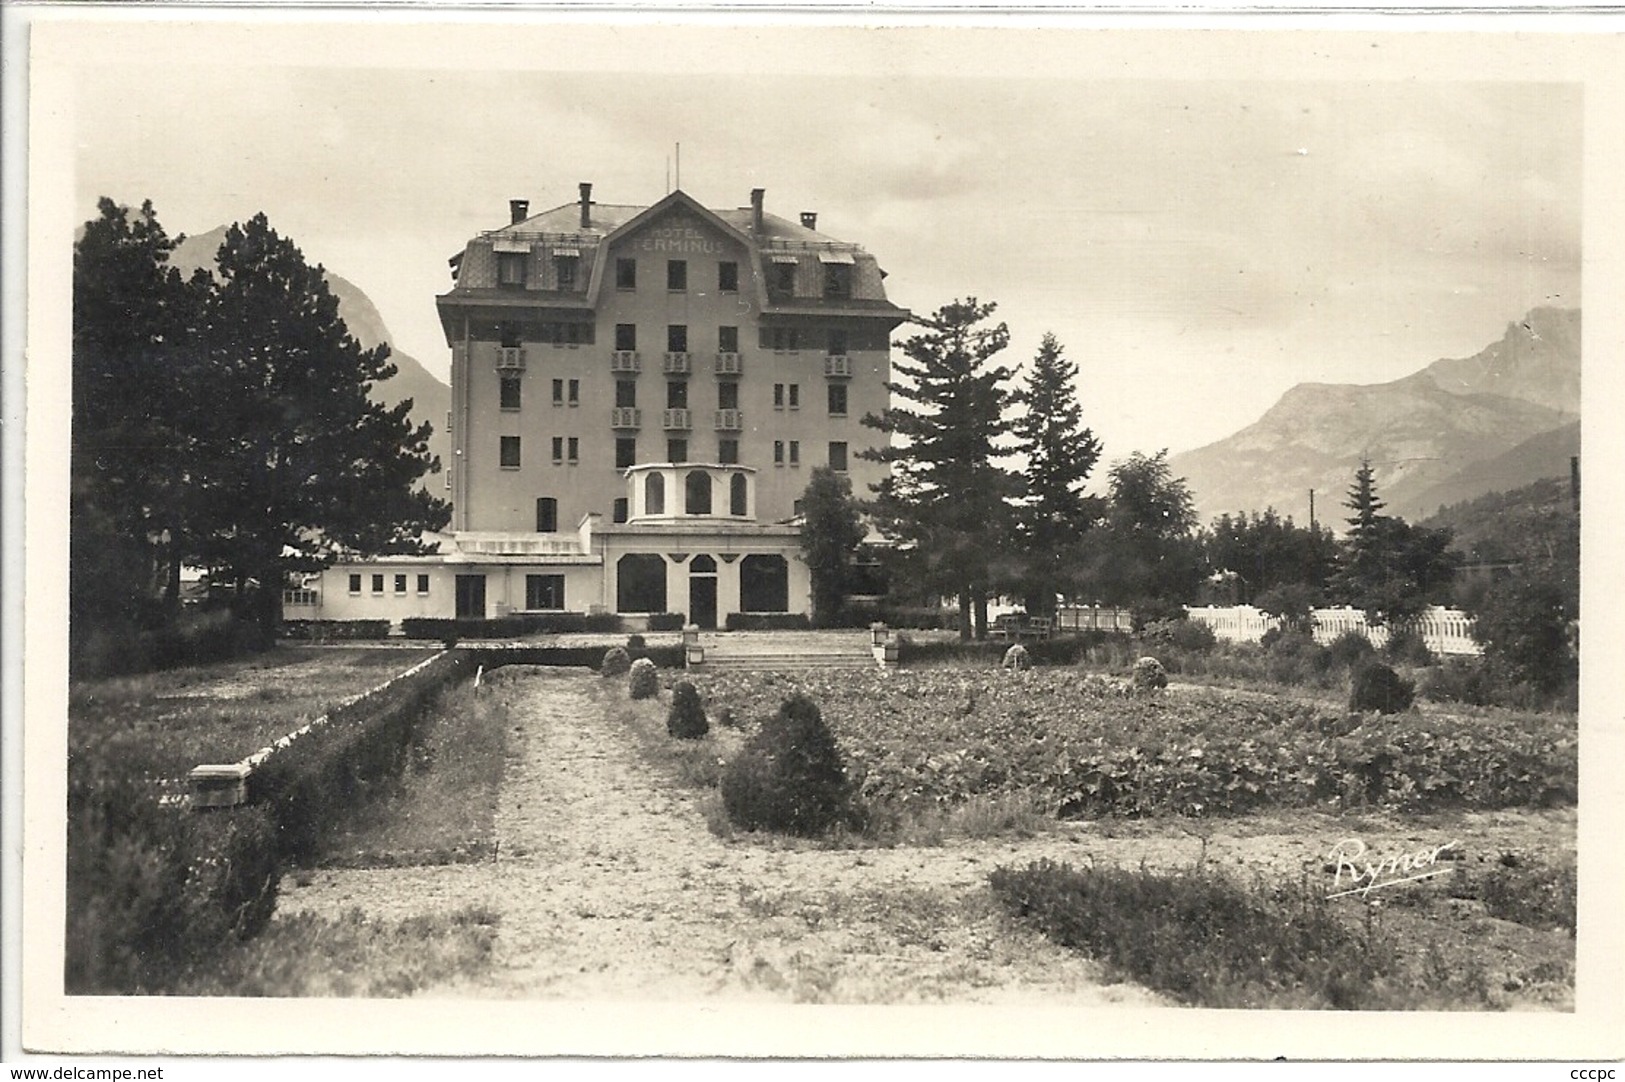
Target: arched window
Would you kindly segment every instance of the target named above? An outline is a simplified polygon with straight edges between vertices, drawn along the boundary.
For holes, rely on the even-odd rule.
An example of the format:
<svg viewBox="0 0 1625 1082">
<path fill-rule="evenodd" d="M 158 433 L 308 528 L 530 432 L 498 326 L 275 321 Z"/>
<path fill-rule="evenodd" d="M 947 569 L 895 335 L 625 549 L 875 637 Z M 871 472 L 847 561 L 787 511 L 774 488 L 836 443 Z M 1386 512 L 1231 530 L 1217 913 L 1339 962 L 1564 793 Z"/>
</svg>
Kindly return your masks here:
<svg viewBox="0 0 1625 1082">
<path fill-rule="evenodd" d="M 701 554 L 693 557 L 689 566 L 690 574 L 716 574 L 718 569 L 715 559 L 709 555 Z"/>
<path fill-rule="evenodd" d="M 756 554 L 744 557 L 741 563 L 740 577 L 741 611 L 752 613 L 780 613 L 788 611 L 788 566 L 784 556 Z"/>
<path fill-rule="evenodd" d="M 712 483 L 709 475 L 703 471 L 696 470 L 687 474 L 685 481 L 685 513 L 691 515 L 710 515 L 712 508 Z"/>
<path fill-rule="evenodd" d="M 744 517 L 748 514 L 747 493 L 747 481 L 745 475 L 741 473 L 735 473 L 732 477 L 730 483 L 730 514 L 737 517 Z"/>
<path fill-rule="evenodd" d="M 658 613 L 666 611 L 666 561 L 657 554 L 629 554 L 621 557 L 617 564 L 616 608 L 620 613 Z"/>
<path fill-rule="evenodd" d="M 645 503 L 644 512 L 648 515 L 664 515 L 665 489 L 663 474 L 651 473 L 646 476 L 645 485 Z"/>
</svg>

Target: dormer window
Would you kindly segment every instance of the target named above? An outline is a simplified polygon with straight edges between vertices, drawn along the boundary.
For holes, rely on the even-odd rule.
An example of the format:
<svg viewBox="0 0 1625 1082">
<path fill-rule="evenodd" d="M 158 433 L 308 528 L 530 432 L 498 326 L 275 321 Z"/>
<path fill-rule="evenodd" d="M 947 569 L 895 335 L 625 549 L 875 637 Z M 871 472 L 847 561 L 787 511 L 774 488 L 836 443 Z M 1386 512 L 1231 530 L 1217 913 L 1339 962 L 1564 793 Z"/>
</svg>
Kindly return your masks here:
<svg viewBox="0 0 1625 1082">
<path fill-rule="evenodd" d="M 498 285 L 505 288 L 523 288 L 526 282 L 526 273 L 528 254 L 521 252 L 497 252 Z"/>
<path fill-rule="evenodd" d="M 579 256 L 572 253 L 555 253 L 554 263 L 557 285 L 557 289 L 562 292 L 571 292 L 577 289 L 579 262 Z"/>
</svg>

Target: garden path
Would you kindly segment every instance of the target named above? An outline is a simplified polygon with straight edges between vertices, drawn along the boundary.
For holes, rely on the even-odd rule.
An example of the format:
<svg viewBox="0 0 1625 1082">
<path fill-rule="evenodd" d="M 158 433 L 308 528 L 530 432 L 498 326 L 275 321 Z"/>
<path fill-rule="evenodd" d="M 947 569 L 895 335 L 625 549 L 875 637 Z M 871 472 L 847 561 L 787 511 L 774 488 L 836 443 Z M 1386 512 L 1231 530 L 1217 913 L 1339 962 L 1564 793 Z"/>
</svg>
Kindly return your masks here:
<svg viewBox="0 0 1625 1082">
<path fill-rule="evenodd" d="M 494 966 L 475 981 L 429 989 L 425 995 L 574 1000 L 733 1000 L 854 1003 L 990 1003 L 1047 1005 L 1156 1005 L 1164 1000 L 1134 985 L 1106 983 L 1097 965 L 1057 947 L 1001 914 L 986 885 L 986 873 L 999 864 L 1065 854 L 1066 838 L 979 842 L 936 848 L 837 850 L 722 840 L 707 830 L 700 795 L 652 774 L 627 735 L 609 724 L 593 691 L 594 676 L 563 670 L 529 670 L 513 710 L 507 769 L 496 822 L 497 859 L 477 865 L 319 871 L 307 886 L 286 892 L 282 912 L 361 910 L 390 919 L 484 904 L 500 914 Z"/>
</svg>

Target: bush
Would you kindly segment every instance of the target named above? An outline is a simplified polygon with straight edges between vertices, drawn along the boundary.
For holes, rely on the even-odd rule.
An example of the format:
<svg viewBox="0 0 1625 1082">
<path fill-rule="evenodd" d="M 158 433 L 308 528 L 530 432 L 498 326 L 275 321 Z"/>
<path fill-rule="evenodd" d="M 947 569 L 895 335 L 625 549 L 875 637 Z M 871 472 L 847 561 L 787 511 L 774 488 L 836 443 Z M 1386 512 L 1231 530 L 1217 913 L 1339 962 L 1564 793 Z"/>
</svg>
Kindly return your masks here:
<svg viewBox="0 0 1625 1082">
<path fill-rule="evenodd" d="M 1392 629 L 1382 651 L 1384 657 L 1392 664 L 1408 665 L 1420 667 L 1431 665 L 1435 658 L 1420 632 L 1413 627 L 1405 626 L 1397 626 Z"/>
<path fill-rule="evenodd" d="M 1536 579 L 1514 581 L 1492 587 L 1474 618 L 1473 637 L 1483 645 L 1484 657 L 1506 674 L 1508 681 L 1525 684 L 1550 694 L 1576 678 L 1577 666 L 1570 644 L 1571 605 L 1563 589 L 1556 583 Z"/>
<path fill-rule="evenodd" d="M 667 717 L 667 730 L 671 736 L 681 739 L 695 740 L 703 736 L 709 731 L 709 724 L 697 690 L 690 681 L 682 680 L 674 686 L 671 706 Z"/>
<path fill-rule="evenodd" d="M 681 613 L 660 613 L 647 616 L 647 628 L 652 632 L 665 632 L 682 630 L 686 622 L 686 616 Z"/>
<path fill-rule="evenodd" d="M 1166 688 L 1168 684 L 1167 672 L 1159 660 L 1152 657 L 1143 657 L 1135 662 L 1132 673 L 1134 688 L 1138 691 L 1152 691 Z"/>
<path fill-rule="evenodd" d="M 1148 624 L 1178 622 L 1188 619 L 1187 609 L 1180 603 L 1160 598 L 1142 598 L 1130 604 L 1132 624 L 1135 633 L 1141 632 Z"/>
<path fill-rule="evenodd" d="M 754 630 L 810 630 L 811 622 L 805 614 L 791 613 L 758 614 L 736 613 L 729 613 L 725 621 L 725 628 L 729 631 Z"/>
<path fill-rule="evenodd" d="M 1360 665 L 1375 658 L 1376 649 L 1364 632 L 1349 630 L 1339 634 L 1326 648 L 1329 661 L 1333 664 L 1351 671 Z"/>
<path fill-rule="evenodd" d="M 644 649 L 648 643 L 643 635 L 634 633 L 628 636 L 626 647 L 627 651 Z"/>
<path fill-rule="evenodd" d="M 1414 695 L 1414 684 L 1403 679 L 1389 666 L 1376 662 L 1370 662 L 1356 669 L 1352 675 L 1349 710 L 1359 712 L 1373 711 L 1385 714 L 1400 713 L 1410 708 Z"/>
<path fill-rule="evenodd" d="M 1207 653 L 1217 645 L 1217 636 L 1208 624 L 1186 618 L 1177 620 L 1158 620 L 1147 623 L 1139 633 L 1139 640 L 1149 647 L 1164 650 L 1175 649 L 1190 653 Z"/>
<path fill-rule="evenodd" d="M 1030 654 L 1024 646 L 1018 643 L 1009 647 L 1005 654 L 1001 663 L 1003 669 L 1015 671 L 1026 671 L 1032 667 L 1032 662 Z"/>
<path fill-rule="evenodd" d="M 763 829 L 812 836 L 851 818 L 851 788 L 841 753 L 815 702 L 799 692 L 782 702 L 777 712 L 762 725 L 724 769 L 720 786 L 724 807 L 730 821 L 745 831 Z"/>
<path fill-rule="evenodd" d="M 1314 630 L 1315 622 L 1311 611 L 1319 601 L 1318 591 L 1305 583 L 1287 583 L 1262 592 L 1254 599 L 1254 605 L 1266 614 L 1280 619 L 1284 628 L 1307 634 Z"/>
<path fill-rule="evenodd" d="M 657 697 L 659 689 L 657 670 L 653 662 L 645 657 L 632 662 L 629 668 L 629 694 L 631 699 L 638 700 Z"/>
<path fill-rule="evenodd" d="M 1452 657 L 1425 671 L 1419 677 L 1418 694 L 1426 700 L 1436 702 L 1455 702 L 1480 706 L 1496 705 L 1503 697 L 1503 688 L 1490 669 L 1481 658 Z"/>
<path fill-rule="evenodd" d="M 617 646 L 609 648 L 604 654 L 598 670 L 602 676 L 608 678 L 625 674 L 631 669 L 632 661 L 627 648 Z"/>
</svg>

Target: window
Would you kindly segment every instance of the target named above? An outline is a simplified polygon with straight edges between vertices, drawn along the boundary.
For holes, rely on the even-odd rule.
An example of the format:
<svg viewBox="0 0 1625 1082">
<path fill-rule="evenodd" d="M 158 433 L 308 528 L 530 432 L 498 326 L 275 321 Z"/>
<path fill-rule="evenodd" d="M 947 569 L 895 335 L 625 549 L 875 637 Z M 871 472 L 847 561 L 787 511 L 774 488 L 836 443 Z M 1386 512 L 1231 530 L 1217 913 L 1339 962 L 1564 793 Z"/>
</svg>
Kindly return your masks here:
<svg viewBox="0 0 1625 1082">
<path fill-rule="evenodd" d="M 851 277 L 852 265 L 847 263 L 826 263 L 824 267 L 823 295 L 827 298 L 836 299 L 846 299 L 851 297 Z"/>
<path fill-rule="evenodd" d="M 664 476 L 658 473 L 648 473 L 645 478 L 645 513 L 649 515 L 660 515 L 664 513 Z"/>
<path fill-rule="evenodd" d="M 686 439 L 677 438 L 667 440 L 667 461 L 674 463 L 686 462 L 688 458 L 688 443 Z"/>
<path fill-rule="evenodd" d="M 740 588 L 741 610 L 745 612 L 788 612 L 788 563 L 783 556 L 754 554 L 744 557 L 740 562 Z"/>
<path fill-rule="evenodd" d="M 395 574 L 393 577 L 393 585 L 394 593 L 400 595 L 404 595 L 407 591 L 408 576 L 405 574 Z"/>
<path fill-rule="evenodd" d="M 667 602 L 666 586 L 667 572 L 665 559 L 656 553 L 622 555 L 616 566 L 616 611 L 622 613 L 657 613 L 665 611 Z"/>
<path fill-rule="evenodd" d="M 427 595 L 430 591 L 430 576 L 427 574 L 418 574 L 416 577 L 416 590 L 419 595 Z"/>
<path fill-rule="evenodd" d="M 616 264 L 616 288 L 623 290 L 632 290 L 636 288 L 636 260 L 631 258 L 618 258 Z"/>
<path fill-rule="evenodd" d="M 848 411 L 848 386 L 844 383 L 829 383 L 827 387 L 828 413 L 833 417 L 845 416 Z"/>
<path fill-rule="evenodd" d="M 773 283 L 774 292 L 784 294 L 794 294 L 796 275 L 798 267 L 798 263 L 776 263 L 772 265 L 774 270 Z"/>
<path fill-rule="evenodd" d="M 564 455 L 564 438 L 560 436 L 552 437 L 551 445 L 552 459 L 555 464 L 561 463 Z"/>
<path fill-rule="evenodd" d="M 799 329 L 786 327 L 763 328 L 763 346 L 777 352 L 795 351 L 800 349 Z"/>
<path fill-rule="evenodd" d="M 685 477 L 685 513 L 689 515 L 710 515 L 712 510 L 712 484 L 710 476 L 702 470 L 694 470 Z"/>
<path fill-rule="evenodd" d="M 572 291 L 576 289 L 577 273 L 579 262 L 577 257 L 559 255 L 554 258 L 557 282 L 557 290 L 562 291 Z"/>
<path fill-rule="evenodd" d="M 636 408 L 636 396 L 637 383 L 633 380 L 616 380 L 615 404 L 616 408 Z"/>
<path fill-rule="evenodd" d="M 348 575 L 348 589 L 350 594 L 359 594 L 362 590 L 362 575 L 357 573 L 353 573 Z"/>
<path fill-rule="evenodd" d="M 612 521 L 617 524 L 626 523 L 629 517 L 629 510 L 628 499 L 625 497 L 620 497 L 613 500 L 612 513 Z"/>
<path fill-rule="evenodd" d="M 500 467 L 506 469 L 516 469 L 521 467 L 521 439 L 517 436 L 501 436 L 500 441 Z"/>
<path fill-rule="evenodd" d="M 501 287 L 514 288 L 522 288 L 526 281 L 526 266 L 529 254 L 517 252 L 497 252 L 498 264 L 498 282 Z"/>
<path fill-rule="evenodd" d="M 732 438 L 721 438 L 718 444 L 718 461 L 723 464 L 737 464 L 739 460 L 739 440 Z"/>
<path fill-rule="evenodd" d="M 784 461 L 784 441 L 774 441 L 773 459 L 775 466 L 782 466 Z"/>
<path fill-rule="evenodd" d="M 687 325 L 668 325 L 667 351 L 675 353 L 688 352 Z"/>
<path fill-rule="evenodd" d="M 725 353 L 735 353 L 739 351 L 738 338 L 738 326 L 725 325 L 718 328 L 718 351 Z"/>
<path fill-rule="evenodd" d="M 552 533 L 557 531 L 558 519 L 558 510 L 557 499 L 550 497 L 538 497 L 535 505 L 536 523 L 536 533 Z"/>
<path fill-rule="evenodd" d="M 718 401 L 718 408 L 725 410 L 739 410 L 739 388 L 737 383 L 729 381 L 717 383 Z"/>
<path fill-rule="evenodd" d="M 740 473 L 735 473 L 730 480 L 730 512 L 733 516 L 742 517 L 748 514 L 747 495 L 748 490 L 746 477 Z"/>
<path fill-rule="evenodd" d="M 637 349 L 636 338 L 636 324 L 617 324 L 615 328 L 615 350 L 620 351 L 632 351 Z"/>
<path fill-rule="evenodd" d="M 773 393 L 773 405 L 775 409 L 783 409 L 785 404 L 785 385 L 781 383 L 775 383 Z"/>
<path fill-rule="evenodd" d="M 560 574 L 526 574 L 526 610 L 563 610 L 565 606 L 564 601 L 564 576 Z"/>
<path fill-rule="evenodd" d="M 829 467 L 833 470 L 839 472 L 846 472 L 848 468 L 848 444 L 843 441 L 830 441 L 829 446 Z"/>
<path fill-rule="evenodd" d="M 616 438 L 615 445 L 615 465 L 617 469 L 627 469 L 636 463 L 636 439 L 629 437 Z"/>
<path fill-rule="evenodd" d="M 580 401 L 580 383 L 579 379 L 568 379 L 568 402 L 570 406 L 578 406 Z"/>
<path fill-rule="evenodd" d="M 504 410 L 519 410 L 521 406 L 521 379 L 516 376 L 502 376 L 500 380 L 500 408 Z"/>
<path fill-rule="evenodd" d="M 799 384 L 787 384 L 788 398 L 788 408 L 792 410 L 799 409 Z"/>
<path fill-rule="evenodd" d="M 790 466 L 799 466 L 800 462 L 799 451 L 799 441 L 791 440 L 789 443 L 789 451 L 788 458 Z"/>
<path fill-rule="evenodd" d="M 832 355 L 846 355 L 848 351 L 848 332 L 844 329 L 839 328 L 828 331 L 828 347 L 827 352 Z"/>
<path fill-rule="evenodd" d="M 678 380 L 667 381 L 667 394 L 666 409 L 688 409 L 688 385 L 686 381 Z"/>
<path fill-rule="evenodd" d="M 556 406 L 562 405 L 564 401 L 564 379 L 553 379 L 551 383 L 552 389 L 552 403 Z"/>
<path fill-rule="evenodd" d="M 667 291 L 680 292 L 686 291 L 687 275 L 687 262 L 683 260 L 667 260 Z"/>
<path fill-rule="evenodd" d="M 579 437 L 569 437 L 567 441 L 568 460 L 572 465 L 579 461 Z"/>
<path fill-rule="evenodd" d="M 730 293 L 738 291 L 738 263 L 731 261 L 723 261 L 718 263 L 718 288 L 720 292 Z"/>
<path fill-rule="evenodd" d="M 384 591 L 384 580 L 385 578 L 383 574 L 373 574 L 371 577 L 371 591 L 375 594 L 382 594 Z"/>
</svg>

